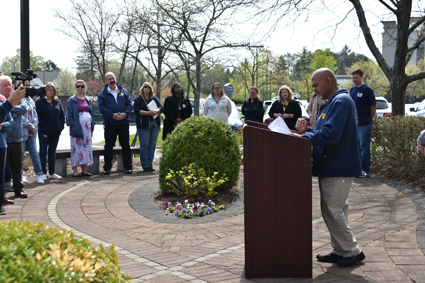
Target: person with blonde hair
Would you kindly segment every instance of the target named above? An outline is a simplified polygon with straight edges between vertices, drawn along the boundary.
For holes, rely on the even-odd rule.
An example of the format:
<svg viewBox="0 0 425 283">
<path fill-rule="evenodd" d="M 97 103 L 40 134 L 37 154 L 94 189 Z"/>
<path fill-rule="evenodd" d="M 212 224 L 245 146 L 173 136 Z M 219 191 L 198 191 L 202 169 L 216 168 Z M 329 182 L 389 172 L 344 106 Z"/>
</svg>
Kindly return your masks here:
<svg viewBox="0 0 425 283">
<path fill-rule="evenodd" d="M 282 117 L 287 125 L 291 130 L 296 130 L 295 125 L 298 119 L 301 118 L 301 109 L 300 104 L 296 101 L 294 99 L 292 90 L 286 85 L 281 86 L 278 91 L 279 95 L 278 99 L 271 106 L 269 112 L 269 116 L 272 118 Z"/>
<path fill-rule="evenodd" d="M 159 114 L 163 112 L 163 107 L 159 99 L 155 96 L 154 96 L 152 87 L 149 82 L 145 82 L 139 90 L 140 95 L 135 98 L 134 105 L 134 111 L 136 115 L 136 125 L 140 143 L 140 158 L 142 167 L 144 171 L 154 171 L 153 162 L 156 146 L 157 139 L 160 131 L 160 118 Z"/>
<path fill-rule="evenodd" d="M 71 165 L 74 172 L 72 177 L 89 176 L 93 175 L 86 170 L 87 166 L 93 163 L 92 140 L 92 136 L 95 124 L 93 104 L 90 98 L 86 97 L 86 83 L 82 80 L 77 80 L 75 84 L 76 94 L 67 100 L 66 123 L 69 127 L 71 143 Z M 78 171 L 78 166 L 81 166 L 81 175 Z"/>
<path fill-rule="evenodd" d="M 38 133 L 39 139 L 39 146 L 40 150 L 39 152 L 41 165 L 45 180 L 50 179 L 61 179 L 62 177 L 55 173 L 56 151 L 59 139 L 65 123 L 65 115 L 64 110 L 60 101 L 57 97 L 57 88 L 52 82 L 48 82 L 45 87 L 46 93 L 45 97 L 39 97 L 35 102 L 36 107 L 39 120 L 39 129 Z M 49 175 L 47 175 L 46 164 L 46 157 L 48 154 L 48 163 Z"/>
<path fill-rule="evenodd" d="M 223 88 L 220 83 L 217 82 L 212 85 L 211 92 L 210 96 L 206 100 L 204 106 L 204 115 L 207 117 L 213 117 L 221 120 L 228 124 L 228 118 L 232 112 L 232 108 L 231 101 L 225 94 Z"/>
</svg>

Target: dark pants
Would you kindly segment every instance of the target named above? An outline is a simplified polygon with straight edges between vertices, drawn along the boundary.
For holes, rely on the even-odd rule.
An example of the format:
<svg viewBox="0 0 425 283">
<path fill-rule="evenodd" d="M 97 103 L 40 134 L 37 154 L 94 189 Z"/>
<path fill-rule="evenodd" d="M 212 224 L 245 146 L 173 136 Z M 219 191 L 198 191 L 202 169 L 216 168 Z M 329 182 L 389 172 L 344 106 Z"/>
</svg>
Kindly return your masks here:
<svg viewBox="0 0 425 283">
<path fill-rule="evenodd" d="M 48 156 L 49 175 L 51 175 L 55 174 L 56 151 L 60 135 L 55 136 L 51 136 L 45 135 L 39 133 L 39 144 L 40 148 L 39 153 L 40 161 L 43 173 L 44 174 L 48 173 L 47 172 L 46 167 L 46 156 Z M 21 159 L 22 161 L 22 156 Z"/>
<path fill-rule="evenodd" d="M 24 186 L 22 182 L 22 170 L 23 148 L 23 143 L 21 142 L 17 142 L 15 143 L 8 143 L 7 154 L 7 162 L 9 163 L 12 176 L 13 180 L 13 188 L 15 192 L 15 194 L 20 194 Z"/>
<path fill-rule="evenodd" d="M 132 159 L 130 147 L 129 142 L 129 123 L 122 125 L 104 125 L 104 136 L 105 140 L 104 151 L 104 171 L 110 171 L 112 166 L 112 151 L 116 141 L 118 135 L 119 142 L 122 148 L 122 155 L 124 167 L 125 170 L 132 170 Z"/>
<path fill-rule="evenodd" d="M 2 207 L 2 203 L 5 196 L 5 171 L 6 155 L 6 151 L 2 152 L 0 152 L 0 208 Z"/>
</svg>

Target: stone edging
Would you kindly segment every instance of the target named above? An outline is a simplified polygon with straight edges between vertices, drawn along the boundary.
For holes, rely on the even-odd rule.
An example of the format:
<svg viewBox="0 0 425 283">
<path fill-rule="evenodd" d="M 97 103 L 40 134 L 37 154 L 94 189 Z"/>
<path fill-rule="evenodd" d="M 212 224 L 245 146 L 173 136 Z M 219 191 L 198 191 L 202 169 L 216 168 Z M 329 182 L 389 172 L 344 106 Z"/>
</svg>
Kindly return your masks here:
<svg viewBox="0 0 425 283">
<path fill-rule="evenodd" d="M 405 195 L 410 198 L 417 208 L 419 220 L 418 222 L 417 235 L 418 243 L 423 253 L 425 254 L 425 194 L 412 186 L 404 183 L 398 182 L 384 178 L 380 177 L 373 177 L 378 181 L 386 184 L 396 189 L 401 192 Z"/>
<path fill-rule="evenodd" d="M 238 200 L 229 208 L 224 211 L 211 214 L 203 217 L 199 217 L 191 219 L 184 219 L 171 216 L 160 210 L 152 203 L 151 198 L 152 193 L 156 191 L 159 187 L 159 181 L 153 181 L 141 187 L 133 192 L 129 197 L 128 201 L 130 205 L 136 212 L 144 217 L 156 222 L 178 224 L 199 224 L 213 222 L 242 214 L 244 211 L 244 191 L 241 190 Z"/>
</svg>

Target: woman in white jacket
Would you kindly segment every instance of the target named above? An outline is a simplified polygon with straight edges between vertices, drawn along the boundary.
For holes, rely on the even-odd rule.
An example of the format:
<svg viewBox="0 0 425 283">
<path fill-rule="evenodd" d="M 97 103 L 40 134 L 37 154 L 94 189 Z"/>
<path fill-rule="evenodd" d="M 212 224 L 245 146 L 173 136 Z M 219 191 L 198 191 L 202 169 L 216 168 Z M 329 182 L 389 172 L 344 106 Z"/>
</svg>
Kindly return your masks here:
<svg viewBox="0 0 425 283">
<path fill-rule="evenodd" d="M 213 117 L 221 120 L 228 124 L 228 118 L 231 114 L 232 110 L 231 100 L 226 96 L 222 87 L 220 83 L 217 82 L 212 85 L 210 96 L 206 100 L 204 106 L 204 115 L 207 117 Z"/>
</svg>

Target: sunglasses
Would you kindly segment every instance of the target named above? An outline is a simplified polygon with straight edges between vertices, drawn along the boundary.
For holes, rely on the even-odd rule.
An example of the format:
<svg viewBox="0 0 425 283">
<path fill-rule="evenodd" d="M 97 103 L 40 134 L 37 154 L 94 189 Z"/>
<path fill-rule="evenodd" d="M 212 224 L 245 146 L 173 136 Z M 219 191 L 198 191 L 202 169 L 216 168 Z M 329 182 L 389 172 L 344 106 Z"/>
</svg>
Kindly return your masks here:
<svg viewBox="0 0 425 283">
<path fill-rule="evenodd" d="M 144 86 L 144 88 L 149 88 L 150 90 L 150 87 L 148 86 Z"/>
<path fill-rule="evenodd" d="M 76 88 L 85 88 L 85 86 L 83 85 L 77 85 Z"/>
</svg>

